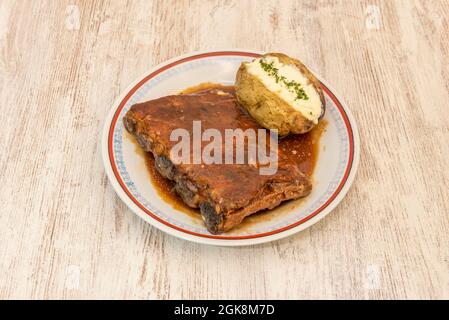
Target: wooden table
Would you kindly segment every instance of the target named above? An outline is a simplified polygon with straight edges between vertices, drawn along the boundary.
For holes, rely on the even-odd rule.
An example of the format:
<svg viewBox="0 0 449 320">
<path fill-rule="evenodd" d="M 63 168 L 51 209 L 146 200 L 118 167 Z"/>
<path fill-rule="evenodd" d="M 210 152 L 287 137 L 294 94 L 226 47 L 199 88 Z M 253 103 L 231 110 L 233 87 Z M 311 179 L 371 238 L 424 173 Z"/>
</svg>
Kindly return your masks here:
<svg viewBox="0 0 449 320">
<path fill-rule="evenodd" d="M 280 298 L 299 299 L 322 298 L 449 298 L 449 1 L 234 1 L 53 1 L 1 0 L 0 5 L 0 211 L 0 298 Z M 195 50 L 220 49 L 230 47 L 286 52 L 301 59 L 330 83 L 347 102 L 358 123 L 362 145 L 361 161 L 355 183 L 345 199 L 332 214 L 304 232 L 280 241 L 252 247 L 224 248 L 194 244 L 166 235 L 142 221 L 121 202 L 110 185 L 103 169 L 99 141 L 103 122 L 114 100 L 138 75 L 166 59 Z"/>
</svg>

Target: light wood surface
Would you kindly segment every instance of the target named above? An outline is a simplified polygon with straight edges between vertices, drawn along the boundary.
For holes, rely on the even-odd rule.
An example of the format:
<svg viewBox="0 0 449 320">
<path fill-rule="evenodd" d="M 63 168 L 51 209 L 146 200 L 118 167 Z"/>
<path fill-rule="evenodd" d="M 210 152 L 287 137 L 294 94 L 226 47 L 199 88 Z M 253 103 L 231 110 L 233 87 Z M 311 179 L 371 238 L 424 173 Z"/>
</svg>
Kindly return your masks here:
<svg viewBox="0 0 449 320">
<path fill-rule="evenodd" d="M 0 5 L 0 249 L 0 298 L 208 298 L 277 298 L 300 299 L 323 298 L 449 298 L 449 1 L 332 1 L 24 1 L 1 0 Z M 330 83 L 346 101 L 358 122 L 362 145 L 361 162 L 353 187 L 338 208 L 322 221 L 301 233 L 277 242 L 252 247 L 224 248 L 194 244 L 171 237 L 146 224 L 128 209 L 113 192 L 103 169 L 99 141 L 103 122 L 114 100 L 137 76 L 166 59 L 195 50 L 220 49 L 229 47 L 282 52 L 298 57 Z"/>
</svg>

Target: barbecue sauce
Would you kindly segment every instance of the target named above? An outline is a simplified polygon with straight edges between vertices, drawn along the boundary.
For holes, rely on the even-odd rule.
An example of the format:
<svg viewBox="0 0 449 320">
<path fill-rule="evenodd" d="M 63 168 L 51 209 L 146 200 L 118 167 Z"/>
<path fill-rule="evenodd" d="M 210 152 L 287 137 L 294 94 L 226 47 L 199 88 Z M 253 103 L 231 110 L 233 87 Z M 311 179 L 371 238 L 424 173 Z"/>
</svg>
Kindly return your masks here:
<svg viewBox="0 0 449 320">
<path fill-rule="evenodd" d="M 319 124 L 309 132 L 304 134 L 290 135 L 279 140 L 279 146 L 299 167 L 302 172 L 312 178 L 314 168 L 319 154 L 319 143 L 322 132 L 326 129 L 326 120 L 321 120 Z M 171 205 L 174 208 L 185 213 L 194 218 L 199 218 L 199 209 L 190 208 L 183 202 L 181 198 L 177 196 L 173 189 L 174 182 L 164 177 L 156 170 L 154 156 L 150 153 L 145 153 L 147 169 L 151 177 L 154 186 L 161 198 Z M 191 94 L 209 89 L 221 89 L 224 91 L 234 91 L 234 86 L 225 86 L 213 83 L 204 83 L 199 85 L 185 89 L 179 94 Z M 244 223 L 253 220 L 251 217 L 258 219 L 263 215 L 258 214 L 245 218 Z M 263 210 L 262 213 L 269 210 Z"/>
</svg>

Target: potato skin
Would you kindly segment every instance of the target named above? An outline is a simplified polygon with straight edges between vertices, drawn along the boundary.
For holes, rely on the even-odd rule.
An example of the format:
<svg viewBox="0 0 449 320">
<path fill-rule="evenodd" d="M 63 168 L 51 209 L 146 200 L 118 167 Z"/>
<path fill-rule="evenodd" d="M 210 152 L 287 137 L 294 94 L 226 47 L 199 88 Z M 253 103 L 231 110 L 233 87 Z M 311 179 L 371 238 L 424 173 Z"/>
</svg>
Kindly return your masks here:
<svg viewBox="0 0 449 320">
<path fill-rule="evenodd" d="M 306 118 L 299 112 L 274 93 L 267 89 L 263 83 L 256 77 L 252 75 L 247 71 L 246 64 L 242 63 L 236 75 L 236 97 L 239 102 L 259 124 L 268 129 L 277 129 L 280 136 L 284 136 L 290 133 L 299 134 L 305 133 L 311 130 L 316 124 Z M 322 105 L 322 111 L 319 119 L 321 119 L 325 111 L 325 100 L 319 80 L 299 61 L 284 54 L 280 53 L 268 53 L 262 56 L 273 56 L 278 58 L 281 63 L 294 65 L 307 77 L 319 94 Z"/>
</svg>

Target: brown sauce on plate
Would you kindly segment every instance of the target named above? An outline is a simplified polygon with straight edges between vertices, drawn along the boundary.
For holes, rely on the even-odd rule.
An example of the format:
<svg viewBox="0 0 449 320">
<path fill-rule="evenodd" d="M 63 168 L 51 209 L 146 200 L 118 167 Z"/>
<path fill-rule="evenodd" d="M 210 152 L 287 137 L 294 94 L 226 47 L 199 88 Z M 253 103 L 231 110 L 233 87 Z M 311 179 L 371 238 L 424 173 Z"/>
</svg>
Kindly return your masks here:
<svg viewBox="0 0 449 320">
<path fill-rule="evenodd" d="M 199 214 L 199 209 L 195 209 L 190 207 L 185 204 L 179 196 L 173 191 L 174 182 L 162 176 L 157 170 L 155 164 L 155 160 L 151 152 L 146 152 L 146 166 L 156 190 L 159 195 L 163 200 L 171 205 L 175 209 L 183 212 L 187 214 L 196 218 Z"/>
<path fill-rule="evenodd" d="M 290 135 L 279 140 L 279 147 L 285 152 L 290 153 L 290 158 L 296 162 L 302 172 L 311 177 L 319 154 L 319 143 L 321 135 L 324 132 L 327 122 L 322 120 L 316 127 L 306 134 L 299 135 Z M 196 219 L 200 218 L 199 213 L 199 209 L 189 208 L 173 190 L 174 182 L 164 177 L 156 170 L 154 158 L 151 153 L 145 153 L 147 169 L 151 177 L 153 184 L 159 195 L 163 200 L 170 204 L 173 208 L 183 212 Z M 182 91 L 181 94 L 189 94 L 213 88 L 225 91 L 234 90 L 234 86 L 225 86 L 213 83 L 203 83 L 196 86 L 188 88 Z M 263 213 L 272 210 L 264 210 L 259 213 L 248 217 L 247 216 L 241 226 L 237 226 L 234 230 L 245 227 L 249 224 L 255 223 L 263 217 L 269 217 Z"/>
</svg>

